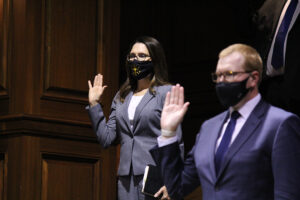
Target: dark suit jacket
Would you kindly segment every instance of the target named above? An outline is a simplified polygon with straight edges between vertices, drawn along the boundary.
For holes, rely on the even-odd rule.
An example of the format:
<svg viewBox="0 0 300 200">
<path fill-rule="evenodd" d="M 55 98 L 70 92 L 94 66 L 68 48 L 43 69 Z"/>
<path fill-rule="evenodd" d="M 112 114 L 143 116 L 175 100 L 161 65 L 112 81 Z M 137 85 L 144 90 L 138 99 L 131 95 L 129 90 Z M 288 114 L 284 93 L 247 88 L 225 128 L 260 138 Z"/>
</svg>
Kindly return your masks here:
<svg viewBox="0 0 300 200">
<path fill-rule="evenodd" d="M 210 119 L 203 123 L 197 136 L 195 144 L 184 163 L 182 161 L 178 155 L 179 153 L 178 144 L 174 143 L 160 148 L 155 148 L 150 151 L 156 162 L 161 164 L 161 169 L 164 181 L 171 197 L 175 199 L 180 199 L 200 185 L 202 186 L 203 200 L 278 200 L 283 199 L 296 200 L 300 200 L 300 119 L 295 115 L 278 108 L 274 107 L 263 101 L 260 101 L 251 114 L 225 156 L 221 166 L 219 174 L 216 174 L 214 160 L 216 142 L 228 113 L 224 112 Z"/>
<path fill-rule="evenodd" d="M 107 123 L 104 114 L 100 105 L 95 106 L 89 109 L 89 114 L 93 128 L 98 138 L 99 143 L 105 148 L 113 144 L 118 142 L 121 144 L 120 151 L 120 160 L 118 172 L 119 176 L 129 175 L 131 166 L 132 164 L 133 175 L 140 175 L 144 174 L 144 171 L 147 164 L 155 164 L 149 152 L 150 149 L 157 145 L 157 137 L 161 135 L 160 126 L 160 118 L 162 109 L 164 104 L 164 100 L 167 92 L 171 89 L 171 85 L 162 86 L 154 87 L 156 92 L 154 95 L 148 91 L 144 96 L 136 109 L 133 122 L 133 128 L 131 128 L 128 116 L 128 107 L 133 94 L 131 91 L 126 97 L 124 103 L 120 102 L 119 98 L 119 94 L 116 95 L 111 106 L 111 112 Z M 181 127 L 177 129 L 178 140 L 182 141 Z M 183 143 L 181 143 L 180 147 L 183 153 Z"/>
</svg>

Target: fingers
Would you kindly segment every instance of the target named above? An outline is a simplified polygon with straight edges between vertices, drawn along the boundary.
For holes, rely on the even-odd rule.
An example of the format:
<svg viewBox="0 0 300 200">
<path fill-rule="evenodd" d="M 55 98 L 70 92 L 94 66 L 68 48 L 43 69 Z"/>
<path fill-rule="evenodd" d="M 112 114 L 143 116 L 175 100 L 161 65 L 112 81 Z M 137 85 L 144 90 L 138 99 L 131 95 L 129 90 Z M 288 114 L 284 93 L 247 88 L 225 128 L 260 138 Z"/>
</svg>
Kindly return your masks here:
<svg viewBox="0 0 300 200">
<path fill-rule="evenodd" d="M 96 77 L 96 81 L 94 86 L 99 86 L 100 84 L 100 74 L 97 74 Z"/>
<path fill-rule="evenodd" d="M 156 197 L 156 198 L 160 196 L 162 192 L 163 196 L 162 195 L 161 200 L 170 200 L 170 198 L 168 194 L 168 192 L 166 186 L 164 186 L 160 188 L 160 190 L 156 193 L 155 193 L 154 197 Z"/>
<path fill-rule="evenodd" d="M 171 92 L 170 95 L 170 104 L 174 104 L 174 98 L 176 86 L 172 86 Z"/>
<path fill-rule="evenodd" d="M 106 85 L 102 87 L 102 94 L 104 91 L 107 87 Z"/>
<path fill-rule="evenodd" d="M 98 86 L 102 86 L 103 82 L 103 75 L 99 74 L 98 75 Z"/>
<path fill-rule="evenodd" d="M 167 92 L 165 100 L 164 107 L 168 106 L 170 103 L 170 92 Z"/>
<path fill-rule="evenodd" d="M 161 189 L 163 193 L 163 197 L 162 195 L 161 200 L 169 200 L 170 198 L 168 194 L 168 192 L 166 186 L 163 186 Z"/>
<path fill-rule="evenodd" d="M 88 80 L 88 85 L 90 90 L 92 87 L 92 85 L 90 80 Z"/>
<path fill-rule="evenodd" d="M 189 104 L 191 103 L 187 102 L 183 105 L 183 114 L 184 116 L 186 112 L 187 112 Z"/>
<path fill-rule="evenodd" d="M 174 104 L 178 105 L 179 96 L 180 86 L 179 84 L 176 84 L 174 96 Z"/>
<path fill-rule="evenodd" d="M 181 87 L 180 86 L 179 84 L 174 85 L 176 86 L 172 86 L 170 97 L 170 104 L 177 104 L 178 102 L 178 97 L 179 91 L 177 90 Z"/>
<path fill-rule="evenodd" d="M 89 88 L 93 88 L 91 87 L 95 86 L 93 87 L 98 86 L 102 87 L 103 83 L 103 75 L 102 74 L 98 74 L 96 75 L 95 75 L 93 83 L 93 85 L 89 83 Z M 104 87 L 106 87 L 105 85 Z"/>
<path fill-rule="evenodd" d="M 99 75 L 95 75 L 93 83 L 93 85 L 94 87 L 97 81 L 97 76 Z"/>
<path fill-rule="evenodd" d="M 180 84 L 176 84 L 176 85 L 172 87 L 170 97 L 170 104 L 183 105 L 184 99 L 184 94 L 183 87 L 180 86 Z"/>
<path fill-rule="evenodd" d="M 99 74 L 95 75 L 94 79 L 93 86 L 101 86 L 102 88 L 103 80 L 103 74 L 102 76 L 99 72 Z"/>
<path fill-rule="evenodd" d="M 181 87 L 180 86 L 179 91 L 178 103 L 181 107 L 184 103 L 184 89 L 185 88 Z"/>
<path fill-rule="evenodd" d="M 160 194 L 164 191 L 164 187 L 161 187 L 158 192 L 157 191 L 154 195 L 154 197 L 157 197 L 155 198 L 159 197 Z"/>
</svg>

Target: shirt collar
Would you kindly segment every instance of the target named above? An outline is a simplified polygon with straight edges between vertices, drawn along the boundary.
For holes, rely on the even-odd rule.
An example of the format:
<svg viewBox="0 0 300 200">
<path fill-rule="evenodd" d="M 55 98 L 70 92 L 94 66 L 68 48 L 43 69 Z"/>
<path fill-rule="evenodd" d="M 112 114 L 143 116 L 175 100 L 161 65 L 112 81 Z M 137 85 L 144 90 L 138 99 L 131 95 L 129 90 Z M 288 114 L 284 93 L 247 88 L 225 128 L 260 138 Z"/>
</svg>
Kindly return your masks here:
<svg viewBox="0 0 300 200">
<path fill-rule="evenodd" d="M 240 108 L 239 108 L 238 112 L 240 113 L 241 117 L 242 117 L 246 120 L 254 109 L 261 99 L 261 95 L 259 94 L 257 95 L 253 98 L 247 102 Z M 230 108 L 230 113 L 234 112 L 233 111 L 233 109 L 231 106 Z"/>
</svg>

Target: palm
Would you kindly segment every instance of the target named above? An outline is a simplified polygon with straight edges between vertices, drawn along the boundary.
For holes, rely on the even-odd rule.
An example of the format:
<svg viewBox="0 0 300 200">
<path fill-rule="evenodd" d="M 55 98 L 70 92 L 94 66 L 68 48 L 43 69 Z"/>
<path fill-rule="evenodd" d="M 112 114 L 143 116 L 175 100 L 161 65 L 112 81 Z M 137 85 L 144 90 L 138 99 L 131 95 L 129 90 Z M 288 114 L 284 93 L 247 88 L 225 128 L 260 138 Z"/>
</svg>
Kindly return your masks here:
<svg viewBox="0 0 300 200">
<path fill-rule="evenodd" d="M 93 85 L 92 86 L 91 81 L 88 81 L 89 89 L 89 101 L 91 105 L 93 105 L 97 103 L 100 99 L 104 91 L 107 86 L 103 86 L 103 76 L 100 74 L 99 74 L 95 76 Z"/>
<path fill-rule="evenodd" d="M 95 86 L 89 89 L 89 99 L 93 101 L 93 100 L 98 101 L 99 101 L 100 98 L 102 94 L 104 89 L 102 89 L 104 88 L 99 86 Z"/>
<path fill-rule="evenodd" d="M 177 84 L 176 86 L 172 87 L 172 89 L 171 93 L 168 93 L 166 97 L 164 107 L 162 112 L 161 121 L 161 128 L 167 130 L 175 131 L 182 120 L 187 110 L 189 103 L 184 103 L 184 94 L 183 87 L 181 87 Z"/>
</svg>

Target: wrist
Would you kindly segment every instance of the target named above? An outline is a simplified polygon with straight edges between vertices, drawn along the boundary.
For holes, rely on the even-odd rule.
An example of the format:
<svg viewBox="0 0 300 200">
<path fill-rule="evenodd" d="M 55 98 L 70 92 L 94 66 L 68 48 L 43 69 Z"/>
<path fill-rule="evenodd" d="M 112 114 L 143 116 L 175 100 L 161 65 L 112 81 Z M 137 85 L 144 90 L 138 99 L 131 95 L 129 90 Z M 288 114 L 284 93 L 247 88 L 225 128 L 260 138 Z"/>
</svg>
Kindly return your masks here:
<svg viewBox="0 0 300 200">
<path fill-rule="evenodd" d="M 93 107 L 97 105 L 98 103 L 96 100 L 95 102 L 91 102 L 89 103 L 90 107 Z"/>
<path fill-rule="evenodd" d="M 176 134 L 176 132 L 174 131 L 163 129 L 161 129 L 161 135 L 166 138 L 174 137 Z"/>
</svg>

